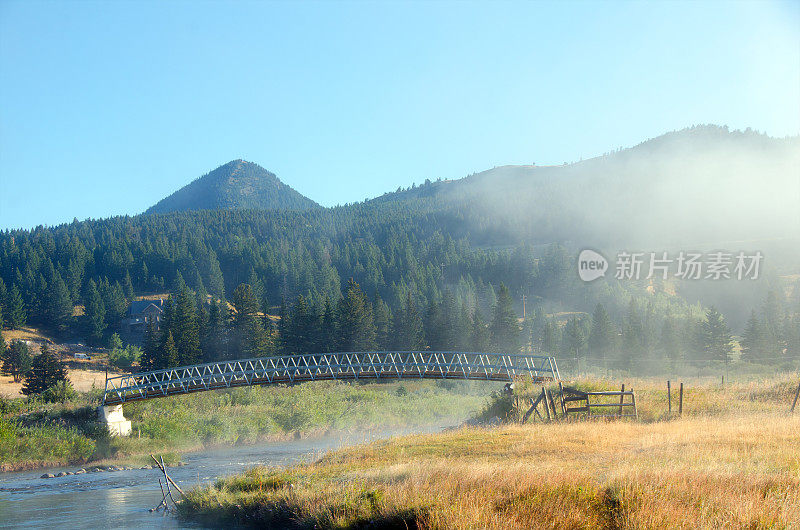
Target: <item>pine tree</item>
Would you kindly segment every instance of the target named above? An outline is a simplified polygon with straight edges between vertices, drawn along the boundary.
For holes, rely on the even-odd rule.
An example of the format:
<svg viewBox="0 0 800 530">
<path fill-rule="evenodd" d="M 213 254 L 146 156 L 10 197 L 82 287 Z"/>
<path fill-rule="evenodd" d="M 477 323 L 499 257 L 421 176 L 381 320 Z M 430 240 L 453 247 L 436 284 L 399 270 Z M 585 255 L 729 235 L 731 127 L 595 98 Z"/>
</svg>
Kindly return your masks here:
<svg viewBox="0 0 800 530">
<path fill-rule="evenodd" d="M 592 354 L 604 358 L 610 353 L 613 344 L 616 337 L 616 330 L 607 312 L 602 304 L 598 303 L 595 308 L 592 318 L 592 325 L 588 343 Z"/>
<path fill-rule="evenodd" d="M 321 321 L 321 327 L 319 337 L 319 342 L 317 348 L 319 352 L 327 353 L 334 352 L 337 346 L 336 335 L 337 324 L 336 319 L 336 311 L 327 296 L 324 302 L 324 306 Z"/>
<path fill-rule="evenodd" d="M 520 350 L 520 330 L 516 315 L 513 309 L 513 302 L 509 290 L 502 282 L 497 293 L 497 302 L 494 308 L 491 329 L 491 335 L 492 347 L 499 352 L 508 353 L 518 353 Z"/>
<path fill-rule="evenodd" d="M 166 339 L 164 344 L 162 360 L 164 368 L 171 367 L 179 366 L 179 354 L 171 331 L 168 331 Z"/>
<path fill-rule="evenodd" d="M 198 363 L 200 359 L 200 342 L 199 325 L 197 318 L 193 297 L 188 288 L 184 288 L 178 295 L 171 329 L 174 334 L 175 345 L 178 352 L 178 361 L 180 366 L 192 365 Z"/>
<path fill-rule="evenodd" d="M 449 288 L 444 290 L 440 307 L 440 322 L 441 328 L 440 332 L 441 350 L 450 351 L 456 350 L 458 323 L 459 315 L 457 302 L 452 291 Z"/>
<path fill-rule="evenodd" d="M 133 286 L 130 275 L 126 268 L 125 274 L 122 285 L 123 289 L 123 294 L 127 300 L 133 300 L 134 296 L 134 291 Z"/>
<path fill-rule="evenodd" d="M 227 358 L 224 346 L 224 327 L 222 319 L 222 313 L 216 300 L 212 298 L 208 313 L 208 318 L 202 342 L 202 354 L 204 362 L 210 362 L 219 361 Z"/>
<path fill-rule="evenodd" d="M 444 325 L 441 313 L 440 304 L 431 298 L 428 304 L 423 321 L 423 326 L 425 337 L 425 342 L 431 350 L 441 351 L 445 349 L 444 344 Z"/>
<path fill-rule="evenodd" d="M 258 312 L 259 307 L 258 300 L 255 295 L 252 288 L 249 284 L 240 284 L 234 291 L 231 301 L 234 307 L 233 318 L 235 327 L 244 327 L 245 323 L 249 320 L 256 317 Z"/>
<path fill-rule="evenodd" d="M 680 342 L 678 328 L 674 318 L 668 315 L 663 321 L 659 345 L 664 357 L 674 362 L 677 361 L 680 354 Z"/>
<path fill-rule="evenodd" d="M 166 367 L 161 358 L 160 352 L 160 348 L 154 321 L 151 319 L 147 321 L 146 327 L 143 350 L 142 356 L 140 360 L 140 368 L 144 371 L 154 370 Z"/>
<path fill-rule="evenodd" d="M 404 351 L 424 349 L 424 338 L 423 323 L 413 299 L 409 290 L 402 308 L 395 312 L 393 320 L 393 341 L 394 349 Z"/>
<path fill-rule="evenodd" d="M 7 348 L 3 348 L 2 355 L 2 374 L 13 377 L 14 382 L 19 382 L 23 379 L 30 369 L 31 365 L 31 357 L 26 343 L 15 339 Z"/>
<path fill-rule="evenodd" d="M 392 318 L 391 313 L 387 305 L 376 291 L 373 303 L 373 315 L 376 331 L 376 344 L 379 350 L 386 350 L 390 348 L 391 332 L 391 322 Z"/>
<path fill-rule="evenodd" d="M 290 353 L 292 347 L 290 335 L 291 319 L 288 307 L 287 306 L 285 298 L 282 298 L 281 304 L 279 310 L 278 335 L 279 333 L 279 351 L 284 354 Z"/>
<path fill-rule="evenodd" d="M 69 291 L 60 274 L 55 272 L 49 286 L 45 303 L 46 305 L 46 310 L 45 314 L 50 326 L 60 331 L 64 331 L 72 320 L 73 308 Z"/>
<path fill-rule="evenodd" d="M 22 389 L 22 393 L 28 396 L 36 394 L 40 394 L 60 381 L 67 381 L 67 373 L 65 368 L 55 355 L 44 345 L 39 355 L 34 358 L 31 364 L 31 370 L 27 377 Z"/>
<path fill-rule="evenodd" d="M 543 352 L 551 355 L 556 354 L 560 340 L 558 329 L 554 323 L 547 321 L 543 330 L 542 341 L 542 346 Z"/>
<path fill-rule="evenodd" d="M 352 278 L 348 283 L 345 296 L 340 300 L 338 308 L 338 330 L 339 350 L 345 352 L 366 351 L 375 349 L 375 338 L 376 334 L 372 311 L 372 305 L 358 284 Z"/>
<path fill-rule="evenodd" d="M 187 286 L 183 277 L 179 269 L 175 276 L 172 287 L 172 293 L 180 293 L 187 289 Z"/>
<path fill-rule="evenodd" d="M 576 318 L 574 317 L 569 320 L 565 326 L 563 338 L 562 340 L 565 352 L 576 357 L 580 356 L 583 351 L 586 344 L 586 337 L 582 327 L 581 322 Z"/>
<path fill-rule="evenodd" d="M 106 329 L 105 316 L 106 313 L 104 304 L 94 281 L 90 279 L 88 283 L 85 298 L 85 307 L 86 329 L 89 344 L 94 345 L 100 344 L 102 340 L 104 330 Z"/>
<path fill-rule="evenodd" d="M 490 335 L 489 330 L 478 308 L 476 307 L 472 320 L 471 341 L 471 347 L 472 351 L 481 353 L 490 351 Z"/>
<path fill-rule="evenodd" d="M 290 353 L 301 354 L 311 353 L 316 349 L 318 330 L 316 325 L 317 321 L 316 316 L 302 295 L 300 295 L 294 305 L 287 332 L 285 339 L 286 348 Z"/>
<path fill-rule="evenodd" d="M 741 342 L 742 352 L 742 357 L 748 361 L 752 362 L 764 357 L 764 350 L 766 335 L 766 330 L 764 325 L 758 318 L 755 311 L 753 310 L 747 322 L 743 333 Z"/>
<path fill-rule="evenodd" d="M 624 369 L 628 369 L 632 367 L 634 362 L 638 362 L 644 357 L 646 341 L 644 327 L 639 310 L 639 306 L 634 299 L 631 299 L 628 309 L 623 330 L 623 347 L 620 356 L 617 361 L 617 367 Z"/>
<path fill-rule="evenodd" d="M 8 314 L 8 323 L 11 329 L 17 329 L 25 325 L 26 323 L 27 316 L 24 302 L 16 283 L 13 283 L 8 293 L 8 299 L 6 303 L 6 306 Z"/>
<path fill-rule="evenodd" d="M 727 363 L 733 350 L 731 333 L 725 323 L 723 317 L 713 305 L 706 311 L 706 318 L 702 325 L 704 345 L 704 352 L 710 359 L 717 360 L 723 360 Z"/>
</svg>

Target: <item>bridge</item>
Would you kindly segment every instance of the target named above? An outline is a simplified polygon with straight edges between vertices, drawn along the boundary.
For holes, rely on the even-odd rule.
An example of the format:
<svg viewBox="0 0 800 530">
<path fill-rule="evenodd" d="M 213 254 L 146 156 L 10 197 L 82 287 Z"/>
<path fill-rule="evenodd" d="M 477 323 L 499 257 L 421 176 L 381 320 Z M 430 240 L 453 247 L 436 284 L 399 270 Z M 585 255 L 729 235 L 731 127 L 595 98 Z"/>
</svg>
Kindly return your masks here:
<svg viewBox="0 0 800 530">
<path fill-rule="evenodd" d="M 100 415 L 113 434 L 125 436 L 130 433 L 130 423 L 122 414 L 122 403 L 218 389 L 260 385 L 293 384 L 315 381 L 336 380 L 435 379 L 475 380 L 509 382 L 526 379 L 536 382 L 561 380 L 554 357 L 519 354 L 415 351 L 394 352 L 360 352 L 289 355 L 226 361 L 165 369 L 107 378 Z"/>
</svg>

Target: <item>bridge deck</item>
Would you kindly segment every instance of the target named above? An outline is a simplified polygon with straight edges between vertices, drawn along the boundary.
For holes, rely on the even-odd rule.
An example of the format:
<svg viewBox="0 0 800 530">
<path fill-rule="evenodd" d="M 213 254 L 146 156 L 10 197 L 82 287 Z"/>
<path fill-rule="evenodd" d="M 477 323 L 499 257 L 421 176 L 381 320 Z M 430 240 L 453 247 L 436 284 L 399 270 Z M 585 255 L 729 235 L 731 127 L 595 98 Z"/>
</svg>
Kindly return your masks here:
<svg viewBox="0 0 800 530">
<path fill-rule="evenodd" d="M 493 353 L 439 352 L 420 352 L 362 352 L 277 356 L 202 364 L 114 377 L 106 380 L 103 405 L 111 405 L 188 393 L 244 386 L 296 383 L 327 380 L 392 379 L 414 378 L 419 379 L 454 379 L 511 382 L 522 379 L 537 381 L 560 380 L 555 358 L 541 356 Z"/>
</svg>

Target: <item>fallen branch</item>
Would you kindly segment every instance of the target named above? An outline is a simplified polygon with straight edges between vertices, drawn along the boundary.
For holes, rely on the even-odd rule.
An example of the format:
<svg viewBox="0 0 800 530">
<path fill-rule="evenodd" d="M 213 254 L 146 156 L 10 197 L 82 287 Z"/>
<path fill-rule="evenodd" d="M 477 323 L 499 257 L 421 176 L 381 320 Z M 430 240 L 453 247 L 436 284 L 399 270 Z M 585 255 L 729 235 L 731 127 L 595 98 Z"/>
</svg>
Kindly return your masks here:
<svg viewBox="0 0 800 530">
<path fill-rule="evenodd" d="M 158 459 L 152 454 L 150 456 L 159 468 L 163 472 L 165 477 L 167 481 L 173 485 L 179 492 L 184 498 L 186 495 L 174 480 L 167 474 L 166 467 L 163 463 L 163 456 L 160 463 Z"/>
</svg>

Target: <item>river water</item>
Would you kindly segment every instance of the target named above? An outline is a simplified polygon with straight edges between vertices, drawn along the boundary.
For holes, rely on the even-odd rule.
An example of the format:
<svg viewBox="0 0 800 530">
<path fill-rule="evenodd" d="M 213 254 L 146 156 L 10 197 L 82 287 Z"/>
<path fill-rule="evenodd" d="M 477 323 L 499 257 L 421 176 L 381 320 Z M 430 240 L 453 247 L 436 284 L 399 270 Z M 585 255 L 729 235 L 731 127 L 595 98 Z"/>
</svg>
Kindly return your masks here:
<svg viewBox="0 0 800 530">
<path fill-rule="evenodd" d="M 173 516 L 149 511 L 160 503 L 162 496 L 157 480 L 164 475 L 157 469 L 90 473 L 45 479 L 40 478 L 42 474 L 76 470 L 80 467 L 52 468 L 26 472 L 0 473 L 0 527 L 25 528 L 73 528 L 82 529 L 105 528 L 182 528 L 194 526 Z M 197 485 L 211 482 L 218 477 L 236 473 L 257 465 L 286 466 L 302 461 L 313 460 L 328 450 L 412 432 L 412 431 L 353 433 L 320 439 L 262 443 L 257 445 L 225 448 L 185 454 L 182 459 L 187 465 L 167 469 L 170 476 L 185 490 Z M 430 432 L 440 430 L 442 425 L 414 431 Z M 180 498 L 176 491 L 173 496 Z"/>
</svg>

